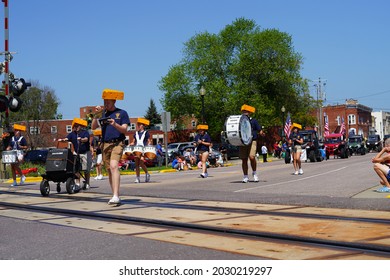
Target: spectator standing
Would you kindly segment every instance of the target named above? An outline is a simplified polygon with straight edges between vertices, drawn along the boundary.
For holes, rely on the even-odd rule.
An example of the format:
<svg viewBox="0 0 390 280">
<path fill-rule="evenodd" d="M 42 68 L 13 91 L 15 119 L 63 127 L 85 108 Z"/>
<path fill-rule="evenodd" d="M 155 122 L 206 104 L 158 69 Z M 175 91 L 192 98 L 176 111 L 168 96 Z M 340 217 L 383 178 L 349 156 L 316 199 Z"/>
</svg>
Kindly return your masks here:
<svg viewBox="0 0 390 280">
<path fill-rule="evenodd" d="M 261 148 L 262 155 L 263 157 L 263 161 L 264 163 L 269 161 L 267 161 L 268 150 L 266 146 L 266 142 L 265 144 L 264 142 Z"/>
</svg>

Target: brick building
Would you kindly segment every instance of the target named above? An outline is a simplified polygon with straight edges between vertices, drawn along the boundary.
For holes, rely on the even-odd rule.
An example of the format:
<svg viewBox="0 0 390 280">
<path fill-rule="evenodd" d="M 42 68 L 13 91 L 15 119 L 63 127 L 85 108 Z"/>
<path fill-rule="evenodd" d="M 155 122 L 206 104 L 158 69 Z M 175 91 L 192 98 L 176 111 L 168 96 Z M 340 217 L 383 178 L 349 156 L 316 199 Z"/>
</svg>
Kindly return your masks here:
<svg viewBox="0 0 390 280">
<path fill-rule="evenodd" d="M 347 135 L 353 134 L 357 135 L 361 135 L 366 138 L 368 137 L 372 130 L 372 115 L 371 117 L 372 108 L 359 104 L 356 99 L 348 99 L 345 104 L 335 105 L 330 105 L 322 107 L 322 113 L 328 117 L 329 131 L 331 133 L 339 133 L 343 119 L 346 129 Z"/>
</svg>

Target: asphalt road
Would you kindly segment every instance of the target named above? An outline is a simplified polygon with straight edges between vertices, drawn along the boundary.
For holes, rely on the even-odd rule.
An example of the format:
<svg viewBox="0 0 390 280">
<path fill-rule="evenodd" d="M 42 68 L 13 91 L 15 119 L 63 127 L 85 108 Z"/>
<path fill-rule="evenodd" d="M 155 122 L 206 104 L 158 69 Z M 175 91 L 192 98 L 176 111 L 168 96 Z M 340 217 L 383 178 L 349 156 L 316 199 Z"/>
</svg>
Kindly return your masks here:
<svg viewBox="0 0 390 280">
<path fill-rule="evenodd" d="M 242 175 L 240 160 L 233 160 L 228 167 L 209 168 L 209 178 L 201 178 L 199 169 L 179 172 L 152 173 L 151 182 L 136 184 L 134 175 L 121 176 L 121 195 L 144 196 L 204 200 L 293 205 L 376 210 L 390 210 L 389 194 L 377 193 L 373 191 L 378 187 L 379 181 L 372 168 L 371 159 L 375 154 L 368 154 L 363 156 L 354 156 L 348 159 L 332 159 L 318 163 L 303 163 L 304 175 L 293 175 L 293 166 L 281 160 L 275 159 L 267 163 L 258 162 L 258 171 L 260 182 L 241 183 Z M 206 249 L 168 243 L 83 229 L 43 224 L 36 222 L 0 216 L 0 259 L 184 259 L 256 259 L 251 257 Z M 110 197 L 110 189 L 107 177 L 100 181 L 92 180 L 90 192 L 107 194 L 107 202 Z M 39 182 L 28 182 L 23 188 L 36 190 L 39 194 Z M 56 185 L 51 181 L 51 192 L 56 193 Z M 10 183 L 1 183 L 5 188 Z M 64 183 L 62 188 L 65 193 Z M 141 176 L 142 182 L 145 176 Z"/>
</svg>

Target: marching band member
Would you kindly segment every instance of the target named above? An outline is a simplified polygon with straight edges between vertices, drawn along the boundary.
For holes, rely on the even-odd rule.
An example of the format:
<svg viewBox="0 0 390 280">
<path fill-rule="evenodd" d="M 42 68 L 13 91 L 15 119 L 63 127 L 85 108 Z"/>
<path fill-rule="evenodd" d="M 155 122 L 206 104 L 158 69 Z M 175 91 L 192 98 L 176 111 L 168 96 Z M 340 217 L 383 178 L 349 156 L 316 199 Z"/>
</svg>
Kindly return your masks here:
<svg viewBox="0 0 390 280">
<path fill-rule="evenodd" d="M 109 205 L 118 206 L 122 203 L 119 196 L 120 182 L 119 162 L 122 156 L 124 147 L 125 134 L 130 123 L 128 113 L 124 110 L 120 109 L 115 106 L 117 100 L 123 100 L 124 96 L 124 92 L 109 89 L 105 89 L 102 94 L 102 97 L 104 101 L 104 107 L 98 106 L 96 107 L 94 117 L 92 121 L 91 127 L 94 131 L 100 124 L 102 130 L 102 134 L 103 148 L 102 147 L 103 162 L 108 172 L 109 181 L 112 191 L 113 196 L 108 202 Z M 99 119 L 100 115 L 102 118 Z"/>
<path fill-rule="evenodd" d="M 74 118 L 72 124 L 72 132 L 69 133 L 66 138 L 62 139 L 58 139 L 59 142 L 65 142 L 67 141 L 72 143 L 75 155 L 79 155 L 80 159 L 80 166 L 77 166 L 75 174 L 77 178 L 75 183 L 77 189 L 80 189 L 80 170 L 84 171 L 85 180 L 85 184 L 83 189 L 90 189 L 90 172 L 92 164 L 92 156 L 90 144 L 90 135 L 86 129 L 87 125 L 87 121 L 79 118 Z"/>
<path fill-rule="evenodd" d="M 197 153 L 199 156 L 202 163 L 202 173 L 199 175 L 203 178 L 207 178 L 208 176 L 206 163 L 208 159 L 209 152 L 211 145 L 211 139 L 210 135 L 205 132 L 208 130 L 208 125 L 203 124 L 199 124 L 197 127 L 198 133 L 195 137 L 194 141 L 194 145 L 196 146 Z"/>
<path fill-rule="evenodd" d="M 256 119 L 250 117 L 250 113 L 251 114 L 255 113 L 255 108 L 251 106 L 244 104 L 241 108 L 241 112 L 249 117 L 252 129 L 252 143 L 247 146 L 239 146 L 239 156 L 242 161 L 242 170 L 244 176 L 242 182 L 247 183 L 249 182 L 248 171 L 248 158 L 252 169 L 252 173 L 254 182 L 259 182 L 259 178 L 257 174 L 257 164 L 256 160 L 257 142 L 258 135 L 264 135 L 263 131 L 261 126 Z"/>
<path fill-rule="evenodd" d="M 137 128 L 138 128 L 135 134 L 134 133 L 134 137 L 133 141 L 129 144 L 132 146 L 134 145 L 143 147 L 152 143 L 151 140 L 149 132 L 145 130 L 145 126 L 148 126 L 150 123 L 150 121 L 146 119 L 142 118 L 138 118 L 137 121 Z M 135 183 L 140 183 L 140 167 L 142 168 L 145 173 L 145 182 L 149 182 L 150 180 L 150 175 L 145 164 L 145 159 L 143 155 L 139 155 L 141 156 L 134 156 L 135 162 L 136 178 Z"/>
<path fill-rule="evenodd" d="M 21 135 L 21 131 L 26 131 L 26 127 L 22 125 L 14 124 L 13 129 L 14 127 L 14 135 L 11 139 L 7 148 L 7 150 L 16 150 L 17 152 L 17 159 L 15 163 L 11 163 L 11 168 L 13 180 L 13 182 L 10 186 L 17 186 L 16 176 L 17 172 L 20 176 L 20 185 L 23 185 L 26 178 L 22 173 L 22 171 L 19 164 L 23 162 L 23 150 L 27 149 L 27 142 L 25 138 Z"/>
</svg>

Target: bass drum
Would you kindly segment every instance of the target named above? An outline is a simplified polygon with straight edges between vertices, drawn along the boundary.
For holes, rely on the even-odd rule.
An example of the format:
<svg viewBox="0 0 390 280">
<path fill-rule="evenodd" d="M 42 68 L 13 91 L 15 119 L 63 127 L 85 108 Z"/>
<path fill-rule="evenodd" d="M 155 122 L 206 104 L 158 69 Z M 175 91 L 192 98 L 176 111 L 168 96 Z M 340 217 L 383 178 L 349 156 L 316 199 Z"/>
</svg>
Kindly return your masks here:
<svg viewBox="0 0 390 280">
<path fill-rule="evenodd" d="M 250 120 L 248 116 L 244 115 L 232 115 L 227 118 L 225 124 L 225 131 L 227 140 L 231 145 L 240 146 L 246 146 L 252 143 L 252 130 Z"/>
</svg>

